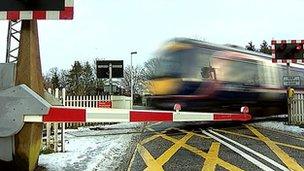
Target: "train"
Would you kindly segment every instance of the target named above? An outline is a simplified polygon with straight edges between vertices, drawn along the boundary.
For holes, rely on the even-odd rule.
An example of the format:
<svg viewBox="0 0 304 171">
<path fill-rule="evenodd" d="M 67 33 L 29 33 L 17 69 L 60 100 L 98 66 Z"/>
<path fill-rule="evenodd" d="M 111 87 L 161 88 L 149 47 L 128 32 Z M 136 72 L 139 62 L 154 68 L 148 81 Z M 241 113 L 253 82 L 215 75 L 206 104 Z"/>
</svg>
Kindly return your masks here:
<svg viewBox="0 0 304 171">
<path fill-rule="evenodd" d="M 156 54 L 155 69 L 154 73 L 148 81 L 148 86 L 149 94 L 146 98 L 148 106 L 158 109 L 172 110 L 175 104 L 181 104 L 182 110 L 189 111 L 214 112 L 238 112 L 242 106 L 248 106 L 253 116 L 261 116 L 287 113 L 287 97 L 286 92 L 287 86 L 284 86 L 283 77 L 288 75 L 291 76 L 300 76 L 301 84 L 294 87 L 296 90 L 303 91 L 304 66 L 301 64 L 292 64 L 288 70 L 286 64 L 272 63 L 272 56 L 267 54 L 246 50 L 245 48 L 229 44 L 221 45 L 193 39 L 183 38 L 175 38 L 164 43 L 159 49 Z"/>
</svg>

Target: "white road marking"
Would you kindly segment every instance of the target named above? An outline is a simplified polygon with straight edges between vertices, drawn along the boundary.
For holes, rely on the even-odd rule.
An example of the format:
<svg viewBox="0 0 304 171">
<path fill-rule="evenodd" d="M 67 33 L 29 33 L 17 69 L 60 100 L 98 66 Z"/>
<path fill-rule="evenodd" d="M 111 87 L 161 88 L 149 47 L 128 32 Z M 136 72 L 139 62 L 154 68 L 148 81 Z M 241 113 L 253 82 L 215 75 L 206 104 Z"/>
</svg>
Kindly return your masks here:
<svg viewBox="0 0 304 171">
<path fill-rule="evenodd" d="M 284 171 L 289 171 L 289 169 L 273 160 L 262 154 L 247 147 L 237 142 L 222 135 L 214 131 L 210 130 L 208 130 L 212 133 L 232 143 L 240 147 L 249 152 L 250 152 L 255 155 L 270 163 L 278 168 L 279 168 Z"/>
<path fill-rule="evenodd" d="M 203 133 L 208 136 L 219 142 L 232 150 L 242 156 L 247 160 L 249 161 L 258 167 L 265 171 L 274 171 L 273 169 L 267 166 L 261 162 L 257 160 L 249 155 L 240 150 L 226 142 L 211 134 L 201 129 L 202 133 Z"/>
</svg>

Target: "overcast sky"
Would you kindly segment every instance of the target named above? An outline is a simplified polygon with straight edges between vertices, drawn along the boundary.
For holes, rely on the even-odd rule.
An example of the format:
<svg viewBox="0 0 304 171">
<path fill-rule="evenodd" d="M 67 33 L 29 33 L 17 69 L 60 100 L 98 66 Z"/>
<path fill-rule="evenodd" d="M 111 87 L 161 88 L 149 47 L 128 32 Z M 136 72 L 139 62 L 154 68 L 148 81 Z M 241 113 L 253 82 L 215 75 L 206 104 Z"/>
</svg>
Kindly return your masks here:
<svg viewBox="0 0 304 171">
<path fill-rule="evenodd" d="M 298 0 L 197 0 L 75 0 L 74 20 L 70 21 L 39 21 L 39 28 L 42 68 L 44 73 L 52 67 L 63 69 L 70 68 L 74 61 L 76 60 L 93 62 L 94 58 L 107 59 L 123 59 L 126 65 L 130 64 L 130 51 L 136 51 L 139 53 L 133 57 L 134 64 L 142 64 L 149 59 L 163 42 L 175 37 L 186 37 L 203 39 L 210 42 L 221 44 L 229 43 L 244 46 L 251 40 L 257 47 L 263 40 L 267 40 L 269 44 L 272 39 L 304 39 L 304 13 L 303 15 L 304 0 Z M 0 21 L 0 63 L 5 62 L 7 27 L 7 21 Z"/>
</svg>

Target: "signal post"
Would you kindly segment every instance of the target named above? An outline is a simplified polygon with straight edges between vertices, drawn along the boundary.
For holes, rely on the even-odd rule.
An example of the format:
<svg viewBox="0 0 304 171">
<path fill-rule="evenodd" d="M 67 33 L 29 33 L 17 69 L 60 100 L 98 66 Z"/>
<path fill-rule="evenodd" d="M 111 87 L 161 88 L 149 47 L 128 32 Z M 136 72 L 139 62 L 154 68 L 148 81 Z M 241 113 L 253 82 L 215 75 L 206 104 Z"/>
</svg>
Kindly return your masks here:
<svg viewBox="0 0 304 171">
<path fill-rule="evenodd" d="M 15 79 L 15 85 L 25 84 L 42 97 L 44 93 L 43 82 L 41 67 L 38 32 L 37 20 L 42 19 L 73 19 L 73 0 L 59 0 L 55 2 L 51 0 L 0 0 L 0 20 L 22 20 L 20 39 L 19 50 L 15 74 Z M 24 124 L 21 130 L 17 134 L 13 135 L 14 141 L 10 142 L 14 148 L 10 150 L 14 153 L 7 156 L 13 155 L 13 159 L 11 161 L 9 156 L 7 160 L 0 160 L 0 168 L 5 168 L 8 170 L 34 170 L 38 164 L 38 160 L 41 144 L 41 140 L 43 124 L 41 123 L 36 123 L 30 122 Z"/>
<path fill-rule="evenodd" d="M 290 124 L 291 122 L 291 101 L 294 95 L 294 89 L 291 87 L 296 87 L 301 85 L 301 78 L 300 76 L 296 76 L 291 74 L 290 63 L 304 63 L 304 40 L 273 40 L 271 41 L 272 49 L 272 62 L 275 63 L 286 63 L 287 65 L 287 75 L 283 76 L 283 85 L 288 88 L 287 89 L 287 94 L 288 116 L 288 120 Z"/>
</svg>

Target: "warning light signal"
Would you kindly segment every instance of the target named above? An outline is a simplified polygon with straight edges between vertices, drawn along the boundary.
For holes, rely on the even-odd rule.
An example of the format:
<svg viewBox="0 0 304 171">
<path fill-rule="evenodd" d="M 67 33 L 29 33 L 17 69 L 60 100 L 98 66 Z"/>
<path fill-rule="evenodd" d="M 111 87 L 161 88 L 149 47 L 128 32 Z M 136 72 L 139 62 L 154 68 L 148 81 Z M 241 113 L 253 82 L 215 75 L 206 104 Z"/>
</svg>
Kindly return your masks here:
<svg viewBox="0 0 304 171">
<path fill-rule="evenodd" d="M 275 52 L 274 50 L 275 58 L 278 59 L 304 59 L 304 54 L 303 43 L 295 44 L 282 43 L 280 44 L 275 44 Z"/>
</svg>

